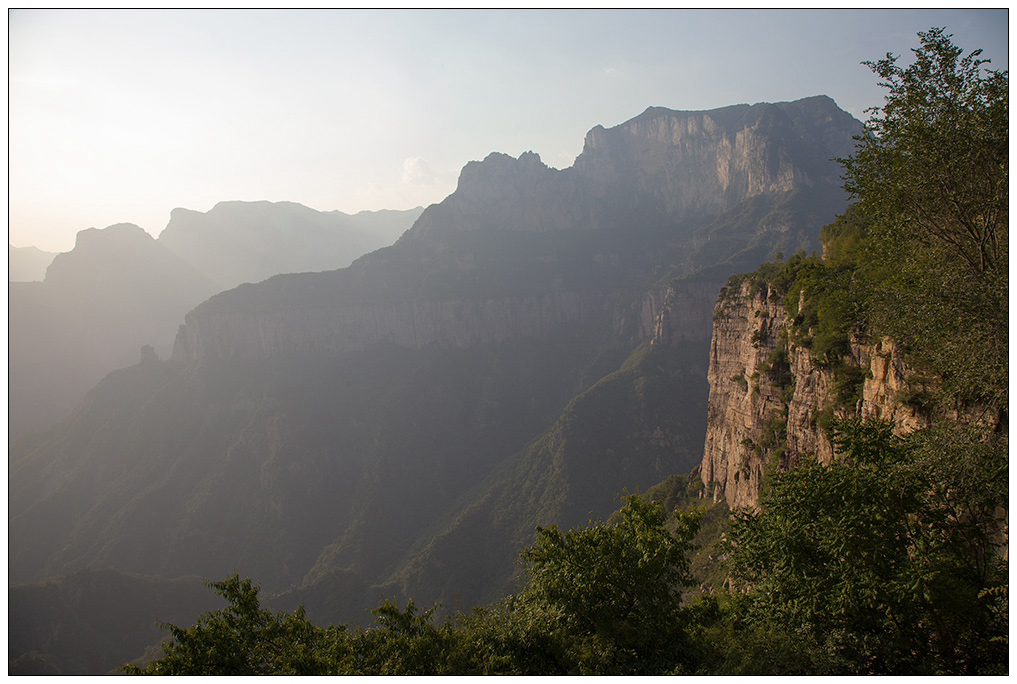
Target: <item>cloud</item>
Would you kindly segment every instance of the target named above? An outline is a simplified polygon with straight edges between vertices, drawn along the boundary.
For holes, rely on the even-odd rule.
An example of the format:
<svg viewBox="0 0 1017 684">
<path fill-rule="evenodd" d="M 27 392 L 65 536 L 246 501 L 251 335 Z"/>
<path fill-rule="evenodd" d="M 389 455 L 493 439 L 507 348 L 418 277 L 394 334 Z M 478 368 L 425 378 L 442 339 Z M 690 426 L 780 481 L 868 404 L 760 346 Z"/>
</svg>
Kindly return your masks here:
<svg viewBox="0 0 1017 684">
<path fill-rule="evenodd" d="M 439 174 L 433 170 L 428 161 L 425 158 L 418 156 L 406 158 L 403 163 L 403 182 L 407 184 L 432 184 L 440 181 Z"/>
</svg>

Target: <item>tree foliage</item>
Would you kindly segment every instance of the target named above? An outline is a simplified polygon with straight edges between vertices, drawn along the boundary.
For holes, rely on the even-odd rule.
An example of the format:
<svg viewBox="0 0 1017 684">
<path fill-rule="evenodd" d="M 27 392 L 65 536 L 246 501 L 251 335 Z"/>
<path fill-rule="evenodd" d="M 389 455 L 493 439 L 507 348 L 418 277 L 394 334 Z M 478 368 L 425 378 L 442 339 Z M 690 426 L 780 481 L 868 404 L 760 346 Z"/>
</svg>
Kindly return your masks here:
<svg viewBox="0 0 1017 684">
<path fill-rule="evenodd" d="M 752 591 L 746 620 L 757 629 L 789 630 L 808 650 L 810 672 L 871 674 L 936 673 L 973 674 L 1006 656 L 993 646 L 992 603 L 981 592 L 1005 578 L 1005 565 L 997 549 L 1004 525 L 996 510 L 1007 502 L 1006 440 L 995 434 L 935 430 L 901 438 L 893 435 L 890 423 L 848 421 L 837 426 L 837 459 L 826 466 L 812 460 L 776 477 L 761 500 L 761 510 L 739 514 L 732 528 L 735 575 Z"/>
<path fill-rule="evenodd" d="M 171 633 L 162 657 L 143 668 L 123 666 L 129 674 L 352 674 L 369 675 L 663 673 L 689 667 L 691 655 L 682 605 L 682 590 L 691 583 L 688 555 L 698 527 L 698 513 L 666 514 L 661 506 L 633 496 L 627 499 L 618 524 L 594 524 L 560 533 L 556 528 L 539 529 L 537 542 L 522 554 L 529 566 L 529 582 L 524 591 L 493 606 L 435 623 L 435 606 L 421 612 L 411 599 L 402 611 L 393 601 L 384 601 L 374 612 L 378 626 L 365 630 L 343 626 L 318 627 L 307 621 L 302 607 L 291 613 L 274 613 L 261 609 L 256 584 L 234 575 L 208 585 L 228 601 L 224 609 L 203 615 L 190 629 L 166 624 Z"/>
<path fill-rule="evenodd" d="M 918 34 L 921 42 L 912 64 L 902 68 L 894 54 L 867 65 L 879 76 L 886 91 L 884 106 L 875 109 L 853 155 L 844 160 L 846 189 L 858 197 L 861 210 L 870 220 L 868 252 L 874 284 L 872 304 L 878 326 L 907 346 L 913 358 L 941 377 L 950 397 L 1000 407 L 1005 404 L 1008 360 L 1008 72 L 988 69 L 979 49 L 966 55 L 941 28 Z"/>
<path fill-rule="evenodd" d="M 162 675 L 247 675 L 270 674 L 311 675 L 326 673 L 329 667 L 328 644 L 342 627 L 333 627 L 325 630 L 310 623 L 306 618 L 302 606 L 292 613 L 273 613 L 260 608 L 259 587 L 251 581 L 233 574 L 217 582 L 209 582 L 208 586 L 228 602 L 226 608 L 202 615 L 193 627 L 184 628 L 169 624 L 165 625 L 173 637 L 164 643 L 164 656 L 142 668 L 124 665 L 123 670 L 129 674 Z"/>
<path fill-rule="evenodd" d="M 537 529 L 537 542 L 521 554 L 530 577 L 526 597 L 557 615 L 559 627 L 603 655 L 606 671 L 656 669 L 662 649 L 670 660 L 689 646 L 684 641 L 682 591 L 692 584 L 689 555 L 699 524 L 699 515 L 691 510 L 668 515 L 659 504 L 628 496 L 618 524 L 592 525 L 563 532 L 555 527 Z M 584 671 L 593 659 L 586 659 Z"/>
<path fill-rule="evenodd" d="M 915 62 L 903 69 L 892 54 L 876 62 L 865 62 L 883 81 L 879 84 L 887 90 L 884 106 L 874 110 L 867 124 L 868 133 L 853 156 L 843 161 L 846 169 L 846 188 L 857 196 L 882 229 L 906 245 L 935 244 L 958 256 L 972 273 L 983 274 L 1005 270 L 1008 211 L 1008 73 L 983 68 L 990 60 L 980 59 L 981 49 L 965 55 L 940 28 L 918 34 L 922 45 L 914 50 Z"/>
</svg>

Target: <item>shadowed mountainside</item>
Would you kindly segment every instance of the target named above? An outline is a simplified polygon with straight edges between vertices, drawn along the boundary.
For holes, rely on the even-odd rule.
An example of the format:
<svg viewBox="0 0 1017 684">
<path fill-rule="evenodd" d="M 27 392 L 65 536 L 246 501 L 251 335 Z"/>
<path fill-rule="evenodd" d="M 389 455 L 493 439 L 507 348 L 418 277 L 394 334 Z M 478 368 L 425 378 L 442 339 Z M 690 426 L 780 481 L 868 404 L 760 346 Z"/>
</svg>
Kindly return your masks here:
<svg viewBox="0 0 1017 684">
<path fill-rule="evenodd" d="M 145 230 L 131 224 L 120 224 L 101 230 L 91 229 L 79 232 L 74 250 L 55 256 L 43 282 L 9 284 L 9 424 L 12 437 L 42 427 L 69 413 L 87 391 L 112 369 L 138 363 L 141 346 L 150 345 L 165 359 L 180 317 L 190 306 L 215 292 L 214 286 L 191 266 L 159 245 Z"/>
</svg>

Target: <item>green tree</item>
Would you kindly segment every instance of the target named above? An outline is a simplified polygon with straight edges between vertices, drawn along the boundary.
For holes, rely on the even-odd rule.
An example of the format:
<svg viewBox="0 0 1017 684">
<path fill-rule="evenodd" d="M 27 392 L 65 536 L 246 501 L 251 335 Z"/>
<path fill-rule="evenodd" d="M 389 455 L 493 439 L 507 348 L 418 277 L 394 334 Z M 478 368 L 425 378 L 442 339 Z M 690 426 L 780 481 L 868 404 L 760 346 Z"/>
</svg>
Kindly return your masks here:
<svg viewBox="0 0 1017 684">
<path fill-rule="evenodd" d="M 341 625 L 320 628 L 307 621 L 302 606 L 292 613 L 273 613 L 260 608 L 257 585 L 234 574 L 209 586 L 228 602 L 224 609 L 204 614 L 190 629 L 165 624 L 171 633 L 162 657 L 143 668 L 127 665 L 121 669 L 130 674 L 238 675 L 263 674 L 441 675 L 482 674 L 667 673 L 690 663 L 689 614 L 682 607 L 682 590 L 691 584 L 688 555 L 698 526 L 697 513 L 666 514 L 660 505 L 629 496 L 618 524 L 598 524 L 565 532 L 539 528 L 537 542 L 522 554 L 528 564 L 529 581 L 525 590 L 490 607 L 479 607 L 469 614 L 434 622 L 436 606 L 421 612 L 411 599 L 403 609 L 386 600 L 374 611 L 377 626 L 364 630 Z"/>
<path fill-rule="evenodd" d="M 826 466 L 812 460 L 777 476 L 760 500 L 760 510 L 738 514 L 731 531 L 735 577 L 751 590 L 746 620 L 756 634 L 771 630 L 791 636 L 810 653 L 808 669 L 815 673 L 936 673 L 973 674 L 1007 657 L 993 644 L 993 602 L 983 591 L 1005 580 L 1005 565 L 993 546 L 1001 539 L 1002 522 L 995 516 L 1007 489 L 1006 440 L 993 433 L 966 432 L 958 437 L 957 429 L 895 437 L 888 423 L 848 421 L 839 425 L 835 437 L 838 459 Z"/>
<path fill-rule="evenodd" d="M 558 629 L 574 638 L 572 644 L 578 671 L 621 674 L 628 672 L 662 672 L 662 668 L 680 666 L 690 661 L 690 647 L 683 622 L 682 589 L 692 585 L 689 556 L 700 518 L 696 512 L 677 512 L 670 517 L 659 504 L 628 496 L 619 523 L 592 525 L 563 532 L 555 527 L 537 529 L 537 542 L 520 555 L 527 565 L 529 583 L 522 597 L 552 614 Z"/>
<path fill-rule="evenodd" d="M 1008 72 L 988 69 L 979 49 L 966 55 L 941 28 L 918 34 L 921 42 L 912 64 L 902 68 L 894 54 L 867 64 L 879 77 L 886 93 L 884 106 L 875 109 L 853 155 L 844 160 L 846 189 L 858 197 L 860 208 L 869 221 L 868 252 L 873 282 L 873 316 L 879 328 L 904 344 L 913 359 L 941 377 L 947 397 L 1002 408 L 1006 403 L 1008 375 Z"/>
<path fill-rule="evenodd" d="M 168 624 L 163 626 L 171 632 L 171 637 L 163 646 L 164 656 L 142 668 L 126 665 L 121 669 L 128 674 L 159 675 L 256 675 L 260 674 L 305 675 L 327 674 L 334 656 L 334 644 L 343 627 L 320 629 L 307 620 L 302 606 L 292 613 L 273 613 L 260 608 L 259 589 L 252 581 L 233 574 L 217 582 L 209 582 L 208 586 L 228 602 L 225 608 L 202 615 L 193 627 L 184 628 Z"/>
<path fill-rule="evenodd" d="M 394 601 L 384 600 L 373 612 L 378 626 L 365 630 L 347 630 L 341 633 L 342 640 L 333 649 L 332 672 L 336 674 L 368 675 L 430 676 L 473 673 L 477 665 L 469 658 L 464 658 L 458 645 L 462 632 L 449 620 L 435 625 L 433 618 L 437 605 L 421 612 L 411 598 L 402 611 Z"/>
</svg>

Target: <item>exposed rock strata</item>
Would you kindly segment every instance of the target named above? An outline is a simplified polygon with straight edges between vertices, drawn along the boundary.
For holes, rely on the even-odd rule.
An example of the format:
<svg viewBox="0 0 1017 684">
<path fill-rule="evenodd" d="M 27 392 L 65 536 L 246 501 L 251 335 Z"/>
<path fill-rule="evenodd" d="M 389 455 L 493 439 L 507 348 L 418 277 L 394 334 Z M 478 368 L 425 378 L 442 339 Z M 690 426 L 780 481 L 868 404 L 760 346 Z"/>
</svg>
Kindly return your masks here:
<svg viewBox="0 0 1017 684">
<path fill-rule="evenodd" d="M 597 302 L 578 293 L 554 293 L 541 296 L 425 301 L 398 301 L 364 304 L 351 303 L 328 309 L 277 308 L 266 312 L 235 311 L 203 317 L 199 311 L 188 314 L 179 334 L 174 349 L 174 358 L 255 358 L 286 354 L 341 353 L 360 350 L 379 343 L 388 343 L 416 349 L 431 344 L 446 347 L 465 347 L 477 344 L 498 342 L 513 337 L 542 339 L 561 326 L 584 324 L 594 318 Z"/>
<path fill-rule="evenodd" d="M 679 342 L 706 340 L 710 338 L 713 324 L 712 317 L 713 306 L 721 286 L 715 282 L 676 281 L 667 288 L 662 297 L 657 295 L 660 300 L 653 315 L 654 327 L 652 333 L 653 343 L 658 344 L 674 345 Z M 650 296 L 648 302 L 655 297 Z"/>
<path fill-rule="evenodd" d="M 512 338 L 545 339 L 557 331 L 569 328 L 592 327 L 624 339 L 637 340 L 653 339 L 664 344 L 710 339 L 712 323 L 712 308 L 720 285 L 712 282 L 679 282 L 667 288 L 651 289 L 640 303 L 631 306 L 601 292 L 561 292 L 488 298 L 474 297 L 432 300 L 401 299 L 383 302 L 344 301 L 329 307 L 274 307 L 266 311 L 241 309 L 207 312 L 200 309 L 188 313 L 174 343 L 173 357 L 179 360 L 206 358 L 261 358 L 283 354 L 346 353 L 384 342 L 414 349 L 429 345 L 456 348 L 497 342 Z"/>
<path fill-rule="evenodd" d="M 777 467 L 788 467 L 808 453 L 825 463 L 833 459 L 833 447 L 823 427 L 823 412 L 891 420 L 902 434 L 927 425 L 929 420 L 903 399 L 910 390 L 909 374 L 898 348 L 888 340 L 866 341 L 852 340 L 848 362 L 865 372 L 860 399 L 853 407 L 838 405 L 833 371 L 822 367 L 807 349 L 789 343 L 790 323 L 781 298 L 767 289 L 755 290 L 748 278 L 731 291 L 724 290 L 715 309 L 708 378 L 710 390 L 707 433 L 700 475 L 705 485 L 732 507 L 755 506 L 768 461 Z M 767 371 L 768 362 L 785 352 L 788 374 L 782 379 Z"/>
<path fill-rule="evenodd" d="M 573 168 L 596 184 L 609 184 L 624 176 L 635 193 L 661 202 L 667 214 L 708 214 L 726 210 L 744 199 L 766 193 L 783 192 L 824 182 L 838 183 L 837 165 L 829 160 L 851 153 L 853 135 L 858 133 L 858 123 L 825 95 L 791 102 L 732 106 L 709 111 L 679 112 L 652 106 L 638 117 L 608 130 L 599 125 L 588 132 L 583 151 Z"/>
</svg>

